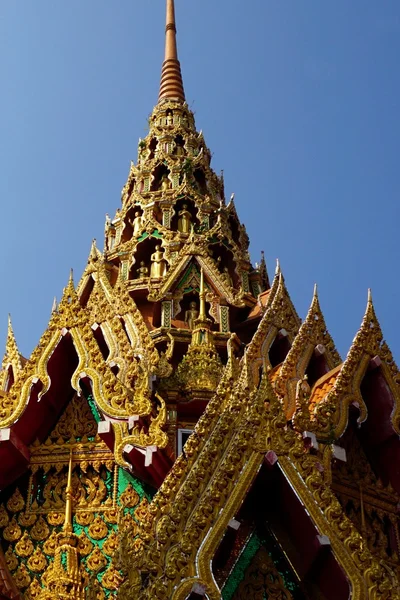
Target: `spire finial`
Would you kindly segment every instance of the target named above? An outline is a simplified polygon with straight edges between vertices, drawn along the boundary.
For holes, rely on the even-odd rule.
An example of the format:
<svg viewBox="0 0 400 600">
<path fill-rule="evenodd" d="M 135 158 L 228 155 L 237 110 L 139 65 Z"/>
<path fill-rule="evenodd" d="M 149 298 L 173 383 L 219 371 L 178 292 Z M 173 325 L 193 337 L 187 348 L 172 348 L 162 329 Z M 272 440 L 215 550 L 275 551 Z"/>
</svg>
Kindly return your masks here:
<svg viewBox="0 0 400 600">
<path fill-rule="evenodd" d="M 65 518 L 63 529 L 64 532 L 68 533 L 72 533 L 72 449 L 71 447 L 69 461 L 67 482 L 66 493 Z"/>
<path fill-rule="evenodd" d="M 201 268 L 200 279 L 200 290 L 199 292 L 200 304 L 199 319 L 203 319 L 202 320 L 206 319 L 205 300 L 204 278 L 204 273 L 203 268 Z"/>
<path fill-rule="evenodd" d="M 169 99 L 185 102 L 185 97 L 180 65 L 178 58 L 176 36 L 176 28 L 174 0 L 166 0 L 166 29 L 165 56 L 162 68 L 159 98 L 159 102 Z"/>
</svg>

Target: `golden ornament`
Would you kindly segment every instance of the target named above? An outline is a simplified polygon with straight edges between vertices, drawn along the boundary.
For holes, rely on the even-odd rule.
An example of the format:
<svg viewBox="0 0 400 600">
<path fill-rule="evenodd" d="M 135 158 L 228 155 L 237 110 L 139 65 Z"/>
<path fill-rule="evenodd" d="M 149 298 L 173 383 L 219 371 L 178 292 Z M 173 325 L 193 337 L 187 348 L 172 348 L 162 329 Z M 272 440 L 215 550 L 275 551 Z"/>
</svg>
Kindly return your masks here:
<svg viewBox="0 0 400 600">
<path fill-rule="evenodd" d="M 97 572 L 104 568 L 107 564 L 107 560 L 97 545 L 93 551 L 87 560 L 86 564 L 88 568 L 92 571 Z"/>
<path fill-rule="evenodd" d="M 128 508 L 132 508 L 136 506 L 139 502 L 140 499 L 138 494 L 134 488 L 133 487 L 131 483 L 130 483 L 120 497 L 120 501 L 123 506 Z"/>
<path fill-rule="evenodd" d="M 43 517 L 40 514 L 39 518 L 32 528 L 31 531 L 31 535 L 34 540 L 41 541 L 46 539 L 49 537 L 50 533 L 49 527 Z"/>
<path fill-rule="evenodd" d="M 55 526 L 63 525 L 65 517 L 64 513 L 60 513 L 52 512 L 48 514 L 47 515 L 47 520 L 50 525 Z"/>
<path fill-rule="evenodd" d="M 25 512 L 24 512 L 19 515 L 18 520 L 19 524 L 23 526 L 24 527 L 30 527 L 36 522 L 37 516 L 34 514 L 29 514 Z"/>
<path fill-rule="evenodd" d="M 118 570 L 111 564 L 104 574 L 101 580 L 103 587 L 108 590 L 117 590 L 120 586 L 123 580 L 123 578 Z"/>
<path fill-rule="evenodd" d="M 88 512 L 84 511 L 85 512 L 80 512 L 76 513 L 75 518 L 76 522 L 80 525 L 82 526 L 86 526 L 92 523 L 94 519 L 94 515 L 92 512 Z"/>
<path fill-rule="evenodd" d="M 22 531 L 16 520 L 15 514 L 12 519 L 5 529 L 4 528 L 3 535 L 4 539 L 10 542 L 16 541 L 21 537 L 22 533 Z"/>
<path fill-rule="evenodd" d="M 114 556 L 115 552 L 117 549 L 119 545 L 119 539 L 115 531 L 112 531 L 111 533 L 105 542 L 102 547 L 102 551 L 108 556 L 110 557 Z"/>
<path fill-rule="evenodd" d="M 18 566 L 18 560 L 14 553 L 13 552 L 12 547 L 10 544 L 5 554 L 5 558 L 7 566 L 10 571 L 14 571 Z"/>
<path fill-rule="evenodd" d="M 23 535 L 19 541 L 17 543 L 15 547 L 15 550 L 18 555 L 25 558 L 31 555 L 34 550 L 34 547 L 29 535 L 27 531 L 25 531 Z"/>
<path fill-rule="evenodd" d="M 28 570 L 24 564 L 21 564 L 20 566 L 13 576 L 15 582 L 18 588 L 21 589 L 28 587 L 31 582 L 31 578 L 29 574 Z"/>
<path fill-rule="evenodd" d="M 43 547 L 44 552 L 49 556 L 54 556 L 56 549 L 58 545 L 58 538 L 57 534 L 54 530 L 49 538 L 44 542 Z"/>
<path fill-rule="evenodd" d="M 31 599 L 35 600 L 39 597 L 41 593 L 43 588 L 41 586 L 38 580 L 39 579 L 34 578 L 31 583 L 27 591 L 28 591 L 28 598 L 33 598 Z"/>
<path fill-rule="evenodd" d="M 78 546 L 77 546 L 79 554 L 82 556 L 87 556 L 91 552 L 93 548 L 93 544 L 89 539 L 84 531 L 82 531 L 78 538 Z"/>
<path fill-rule="evenodd" d="M 14 492 L 7 502 L 7 507 L 10 512 L 14 512 L 15 513 L 20 511 L 24 508 L 25 504 L 23 497 L 18 488 L 16 488 Z"/>
<path fill-rule="evenodd" d="M 44 571 L 47 565 L 47 560 L 40 547 L 37 547 L 34 552 L 30 557 L 27 562 L 27 564 L 30 570 L 37 573 Z"/>
<path fill-rule="evenodd" d="M 100 515 L 98 515 L 94 520 L 89 527 L 89 534 L 92 538 L 96 540 L 100 540 L 104 538 L 107 534 L 108 533 L 108 529 L 106 525 L 102 519 Z"/>
<path fill-rule="evenodd" d="M 9 517 L 7 512 L 3 504 L 1 505 L 0 506 L 0 528 L 2 528 L 8 525 L 9 521 Z"/>
</svg>

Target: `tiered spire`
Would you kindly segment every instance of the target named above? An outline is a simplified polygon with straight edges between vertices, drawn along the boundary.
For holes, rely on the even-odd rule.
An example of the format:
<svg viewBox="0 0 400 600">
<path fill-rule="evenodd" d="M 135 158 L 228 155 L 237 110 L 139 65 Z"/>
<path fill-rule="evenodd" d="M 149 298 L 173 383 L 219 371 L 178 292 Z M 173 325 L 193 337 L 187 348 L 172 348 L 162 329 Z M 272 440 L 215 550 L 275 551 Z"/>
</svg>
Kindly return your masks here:
<svg viewBox="0 0 400 600">
<path fill-rule="evenodd" d="M 174 0 L 166 0 L 166 29 L 165 52 L 165 56 L 162 68 L 159 97 L 159 102 L 166 100 L 176 100 L 184 102 L 185 98 L 180 63 L 178 59 L 176 36 L 176 28 Z"/>
</svg>

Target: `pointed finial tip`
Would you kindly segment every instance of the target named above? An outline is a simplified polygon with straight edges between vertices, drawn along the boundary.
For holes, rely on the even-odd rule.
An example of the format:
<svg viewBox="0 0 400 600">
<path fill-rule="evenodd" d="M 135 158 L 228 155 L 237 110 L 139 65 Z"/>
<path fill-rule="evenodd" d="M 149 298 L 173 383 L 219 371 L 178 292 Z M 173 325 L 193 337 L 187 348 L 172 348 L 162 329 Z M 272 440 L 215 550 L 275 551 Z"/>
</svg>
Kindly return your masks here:
<svg viewBox="0 0 400 600">
<path fill-rule="evenodd" d="M 167 0 L 166 5 L 166 19 L 165 42 L 165 55 L 162 70 L 159 97 L 159 102 L 170 99 L 185 102 L 185 97 L 183 83 L 177 49 L 175 11 L 174 0 Z"/>
<path fill-rule="evenodd" d="M 276 260 L 276 266 L 275 273 L 276 275 L 280 273 L 281 271 L 280 262 L 278 257 Z"/>
<path fill-rule="evenodd" d="M 314 289 L 313 293 L 314 297 L 318 297 L 318 288 L 317 283 L 314 283 Z"/>
<path fill-rule="evenodd" d="M 368 288 L 368 303 L 372 303 L 372 289 L 370 288 Z"/>
</svg>

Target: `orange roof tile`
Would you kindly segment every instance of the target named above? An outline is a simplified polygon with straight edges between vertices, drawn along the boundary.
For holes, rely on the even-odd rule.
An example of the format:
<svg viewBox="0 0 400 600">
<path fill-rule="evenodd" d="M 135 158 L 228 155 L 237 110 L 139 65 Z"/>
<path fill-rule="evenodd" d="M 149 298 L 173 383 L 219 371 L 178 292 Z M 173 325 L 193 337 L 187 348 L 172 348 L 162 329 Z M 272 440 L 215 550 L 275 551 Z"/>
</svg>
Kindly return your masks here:
<svg viewBox="0 0 400 600">
<path fill-rule="evenodd" d="M 328 393 L 333 387 L 340 371 L 343 363 L 342 363 L 334 369 L 330 371 L 320 378 L 315 384 L 312 389 L 310 401 L 311 405 L 316 405 L 325 398 Z"/>
</svg>

